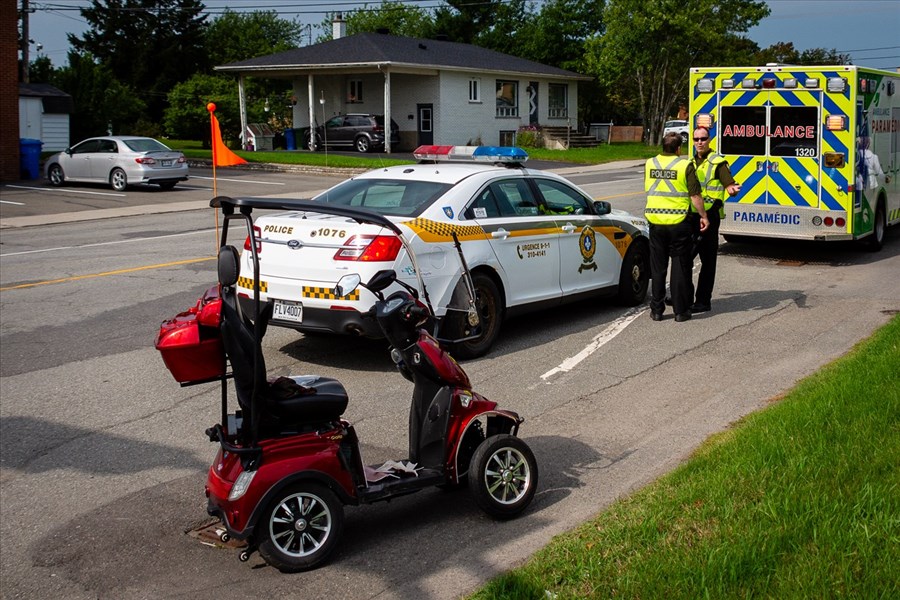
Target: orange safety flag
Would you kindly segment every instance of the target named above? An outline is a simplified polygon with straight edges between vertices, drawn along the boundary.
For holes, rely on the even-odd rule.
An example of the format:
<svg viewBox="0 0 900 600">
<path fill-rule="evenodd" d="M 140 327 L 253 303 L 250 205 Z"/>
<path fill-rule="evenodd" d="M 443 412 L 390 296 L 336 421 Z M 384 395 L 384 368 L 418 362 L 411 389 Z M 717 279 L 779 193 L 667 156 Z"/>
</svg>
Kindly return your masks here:
<svg viewBox="0 0 900 600">
<path fill-rule="evenodd" d="M 219 123 L 214 113 L 214 107 L 210 112 L 211 119 L 212 139 L 212 146 L 213 162 L 215 166 L 233 166 L 247 163 L 247 161 L 236 154 L 225 145 L 222 139 Z"/>
</svg>

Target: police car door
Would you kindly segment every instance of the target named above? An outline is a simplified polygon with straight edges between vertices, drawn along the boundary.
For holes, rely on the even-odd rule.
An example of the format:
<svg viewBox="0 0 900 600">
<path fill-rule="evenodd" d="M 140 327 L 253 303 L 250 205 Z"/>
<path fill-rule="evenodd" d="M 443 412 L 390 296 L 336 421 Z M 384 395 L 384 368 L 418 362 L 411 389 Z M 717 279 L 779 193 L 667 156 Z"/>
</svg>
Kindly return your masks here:
<svg viewBox="0 0 900 600">
<path fill-rule="evenodd" d="M 840 209 L 840 205 L 827 201 L 830 196 L 820 198 L 821 89 L 791 89 L 749 93 L 720 91 L 720 119 L 715 131 L 718 135 L 717 151 L 731 163 L 732 174 L 742 186 L 741 192 L 733 198 L 726 198 L 726 209 L 731 226 L 736 230 L 751 232 L 755 230 L 770 231 L 773 225 L 789 233 L 808 220 L 799 216 L 807 208 Z"/>
<path fill-rule="evenodd" d="M 507 305 L 511 306 L 560 297 L 559 270 L 560 261 L 557 226 L 553 219 L 540 213 L 537 199 L 525 178 L 510 178 L 492 182 L 480 192 L 465 213 L 467 218 L 472 219 L 486 232 L 492 249 L 506 277 L 503 283 L 506 287 Z"/>
<path fill-rule="evenodd" d="M 556 222 L 560 237 L 560 286 L 564 296 L 600 288 L 617 283 L 621 259 L 619 252 L 605 236 L 609 228 L 602 227 L 601 218 L 593 214 L 592 201 L 576 190 L 562 182 L 552 179 L 534 178 L 543 203 L 542 210 Z"/>
</svg>

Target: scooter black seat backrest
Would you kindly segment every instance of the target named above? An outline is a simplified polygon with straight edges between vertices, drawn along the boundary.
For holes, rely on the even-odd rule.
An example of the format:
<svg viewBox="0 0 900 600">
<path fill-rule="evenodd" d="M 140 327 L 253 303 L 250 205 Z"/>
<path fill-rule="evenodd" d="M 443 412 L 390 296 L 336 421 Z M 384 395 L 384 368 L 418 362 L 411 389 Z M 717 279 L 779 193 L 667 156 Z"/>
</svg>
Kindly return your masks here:
<svg viewBox="0 0 900 600">
<path fill-rule="evenodd" d="M 239 255 L 237 249 L 232 246 L 224 246 L 219 250 L 218 263 L 218 274 L 221 287 L 221 328 L 223 344 L 231 366 L 238 401 L 245 415 L 251 415 L 251 402 L 255 382 L 262 394 L 266 385 L 266 368 L 261 349 L 261 339 L 264 334 L 271 309 L 267 306 L 259 317 L 260 333 L 258 340 L 255 332 L 254 323 L 242 313 L 235 285 L 239 274 Z"/>
</svg>

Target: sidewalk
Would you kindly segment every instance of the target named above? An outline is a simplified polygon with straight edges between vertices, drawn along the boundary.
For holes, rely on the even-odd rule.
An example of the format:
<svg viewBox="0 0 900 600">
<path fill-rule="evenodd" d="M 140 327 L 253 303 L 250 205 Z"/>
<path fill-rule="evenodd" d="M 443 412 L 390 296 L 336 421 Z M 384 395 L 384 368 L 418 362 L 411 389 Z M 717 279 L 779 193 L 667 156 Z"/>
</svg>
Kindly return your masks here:
<svg viewBox="0 0 900 600">
<path fill-rule="evenodd" d="M 86 210 L 82 211 L 0 219 L 0 229 L 6 229 L 76 222 L 112 218 L 209 209 L 209 200 L 176 203 L 156 204 L 117 208 Z M 565 177 L 590 173 L 642 167 L 644 162 L 640 160 L 627 160 L 595 165 L 579 165 L 553 166 L 560 164 L 549 161 L 529 161 L 528 167 L 554 172 Z M 257 163 L 252 167 L 245 170 L 254 171 L 305 172 L 332 173 L 350 171 L 346 169 L 329 169 L 298 165 L 282 165 L 270 163 Z M 347 176 L 361 172 L 353 169 Z M 197 162 L 196 166 L 210 166 Z"/>
</svg>

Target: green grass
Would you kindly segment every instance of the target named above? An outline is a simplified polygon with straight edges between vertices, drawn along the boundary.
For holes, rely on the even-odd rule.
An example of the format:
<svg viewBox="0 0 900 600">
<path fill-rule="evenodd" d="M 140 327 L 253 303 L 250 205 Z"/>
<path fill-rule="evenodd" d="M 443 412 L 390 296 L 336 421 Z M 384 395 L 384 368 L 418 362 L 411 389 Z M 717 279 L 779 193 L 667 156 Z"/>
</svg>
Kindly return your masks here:
<svg viewBox="0 0 900 600">
<path fill-rule="evenodd" d="M 401 164 L 408 164 L 414 161 L 394 159 L 385 154 L 378 154 L 354 156 L 336 155 L 332 153 L 284 150 L 271 152 L 258 152 L 236 151 L 238 155 L 250 162 L 320 166 L 340 168 L 373 168 Z M 534 159 L 583 164 L 599 164 L 623 160 L 643 160 L 657 154 L 660 149 L 637 143 L 623 143 L 619 144 L 606 144 L 593 148 L 562 150 L 553 150 L 533 148 L 526 148 L 530 158 Z M 211 159 L 211 150 L 202 148 L 200 141 L 180 140 L 163 140 L 167 145 L 184 153 L 188 158 L 201 159 Z"/>
<path fill-rule="evenodd" d="M 899 315 L 847 355 L 802 382 L 781 401 L 742 420 L 731 429 L 711 438 L 679 469 L 609 509 L 574 531 L 558 536 L 523 567 L 494 580 L 471 598 L 481 599 L 610 598 L 720 599 L 725 598 L 900 598 L 900 326 Z"/>
</svg>

